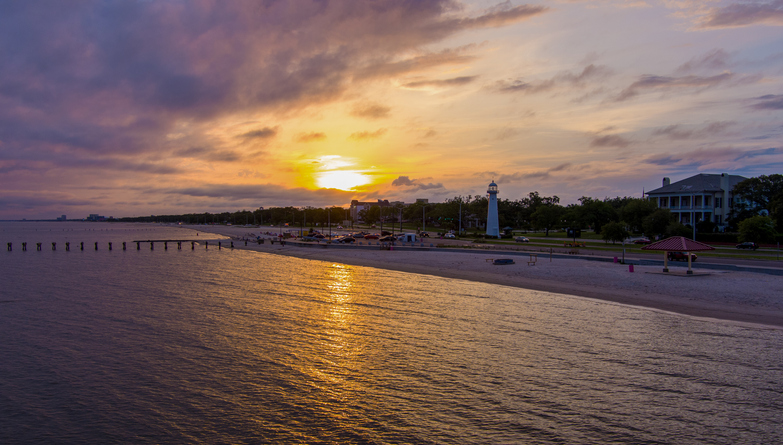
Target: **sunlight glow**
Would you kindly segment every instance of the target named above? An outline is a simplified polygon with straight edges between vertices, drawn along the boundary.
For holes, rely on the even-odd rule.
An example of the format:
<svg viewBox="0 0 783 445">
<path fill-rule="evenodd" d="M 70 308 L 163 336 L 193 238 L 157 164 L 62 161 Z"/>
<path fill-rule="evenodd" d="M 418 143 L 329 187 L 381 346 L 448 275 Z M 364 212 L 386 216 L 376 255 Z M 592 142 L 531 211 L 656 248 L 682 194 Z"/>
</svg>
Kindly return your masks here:
<svg viewBox="0 0 783 445">
<path fill-rule="evenodd" d="M 369 177 L 356 171 L 350 171 L 336 170 L 334 171 L 330 171 L 317 173 L 317 177 L 316 181 L 318 186 L 322 188 L 330 188 L 348 191 L 359 186 L 368 184 L 371 181 Z"/>
</svg>

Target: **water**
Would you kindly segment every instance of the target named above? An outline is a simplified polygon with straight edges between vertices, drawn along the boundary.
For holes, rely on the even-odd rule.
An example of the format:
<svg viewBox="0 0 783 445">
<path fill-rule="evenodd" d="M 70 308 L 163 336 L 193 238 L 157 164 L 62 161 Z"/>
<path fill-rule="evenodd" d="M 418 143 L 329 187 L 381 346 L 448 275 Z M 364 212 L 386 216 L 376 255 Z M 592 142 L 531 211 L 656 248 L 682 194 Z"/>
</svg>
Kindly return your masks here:
<svg viewBox="0 0 783 445">
<path fill-rule="evenodd" d="M 700 443 L 783 443 L 783 336 L 780 330 L 741 326 L 548 293 L 237 250 L 195 248 L 117 249 L 120 242 L 138 239 L 198 239 L 193 232 L 169 226 L 60 223 L 0 223 L 0 243 L 14 241 L 14 252 L 0 251 L 0 443 Z M 74 250 L 73 244 L 83 241 L 90 249 Z M 34 242 L 44 242 L 43 251 L 35 252 Z M 66 237 L 72 242 L 71 252 L 64 252 Z M 17 243 L 28 241 L 27 253 Z M 103 247 L 113 239 L 114 251 Z"/>
</svg>

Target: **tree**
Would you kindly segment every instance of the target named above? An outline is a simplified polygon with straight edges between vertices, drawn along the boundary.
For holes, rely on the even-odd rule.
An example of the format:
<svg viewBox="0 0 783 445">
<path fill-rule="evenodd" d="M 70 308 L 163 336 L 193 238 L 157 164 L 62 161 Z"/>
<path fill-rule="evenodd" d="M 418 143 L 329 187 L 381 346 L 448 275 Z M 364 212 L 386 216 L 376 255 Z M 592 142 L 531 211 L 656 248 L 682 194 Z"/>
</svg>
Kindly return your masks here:
<svg viewBox="0 0 783 445">
<path fill-rule="evenodd" d="M 672 221 L 666 228 L 665 235 L 669 237 L 676 236 L 680 236 L 690 238 L 693 233 L 693 229 L 685 225 L 678 221 Z"/>
<path fill-rule="evenodd" d="M 665 235 L 667 232 L 667 228 L 673 219 L 673 215 L 669 209 L 658 209 L 644 219 L 642 224 L 644 232 L 647 236 L 652 237 Z"/>
<path fill-rule="evenodd" d="M 758 177 L 746 179 L 736 184 L 732 191 L 734 195 L 742 197 L 743 201 L 732 203 L 731 218 L 734 223 L 738 223 L 743 220 L 760 214 L 761 211 L 766 210 L 770 212 L 776 218 L 783 218 L 783 209 L 780 208 L 780 203 L 783 202 L 783 175 L 779 174 L 774 174 L 770 175 L 762 175 Z"/>
<path fill-rule="evenodd" d="M 762 216 L 755 216 L 744 220 L 739 223 L 739 242 L 754 242 L 758 243 L 767 242 L 774 242 L 776 233 L 774 222 L 770 217 Z"/>
<path fill-rule="evenodd" d="M 629 236 L 629 232 L 627 231 L 625 222 L 609 222 L 603 226 L 601 233 L 603 240 L 608 241 L 612 241 L 613 244 L 617 242 L 621 242 Z"/>
<path fill-rule="evenodd" d="M 603 225 L 612 221 L 617 221 L 617 213 L 611 205 L 606 202 L 584 196 L 578 200 L 581 204 L 580 208 L 581 216 L 580 220 L 589 226 L 591 226 L 596 233 L 600 233 Z"/>
<path fill-rule="evenodd" d="M 546 233 L 545 236 L 548 236 L 549 231 L 559 225 L 562 221 L 562 217 L 564 213 L 564 208 L 557 204 L 546 204 L 538 206 L 535 212 L 531 215 L 533 223 L 536 228 L 544 229 Z"/>
<path fill-rule="evenodd" d="M 625 202 L 627 203 L 620 209 L 620 216 L 622 220 L 627 222 L 631 231 L 638 233 L 643 231 L 643 220 L 653 213 L 658 208 L 655 202 L 647 199 L 631 198 Z"/>
</svg>

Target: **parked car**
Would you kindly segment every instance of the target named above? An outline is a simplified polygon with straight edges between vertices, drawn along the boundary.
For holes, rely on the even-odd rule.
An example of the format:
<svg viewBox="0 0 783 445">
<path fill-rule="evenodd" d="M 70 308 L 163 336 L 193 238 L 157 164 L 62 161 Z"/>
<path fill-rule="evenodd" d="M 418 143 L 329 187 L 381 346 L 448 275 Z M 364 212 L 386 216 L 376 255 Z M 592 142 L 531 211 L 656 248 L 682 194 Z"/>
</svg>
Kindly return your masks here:
<svg viewBox="0 0 783 445">
<path fill-rule="evenodd" d="M 379 241 L 384 242 L 392 242 L 396 241 L 396 237 L 395 237 L 391 235 L 386 235 L 388 236 L 381 237 L 379 240 Z"/>
<path fill-rule="evenodd" d="M 651 244 L 651 240 L 650 240 L 647 238 L 639 238 L 641 239 L 634 240 L 633 243 L 636 244 L 644 245 Z"/>
<path fill-rule="evenodd" d="M 737 244 L 736 247 L 738 249 L 748 249 L 755 250 L 759 247 L 757 243 L 751 242 L 742 242 L 744 243 Z"/>
<path fill-rule="evenodd" d="M 430 237 L 429 233 L 427 232 L 421 232 L 419 235 L 419 237 Z"/>
<path fill-rule="evenodd" d="M 339 243 L 351 243 L 355 242 L 355 239 L 351 236 L 345 236 L 336 239 L 332 242 Z"/>
<path fill-rule="evenodd" d="M 364 234 L 362 232 L 358 232 L 351 235 L 353 237 L 358 239 L 359 238 L 364 238 Z"/>
<path fill-rule="evenodd" d="M 685 261 L 687 261 L 687 257 L 686 252 L 668 252 L 666 257 L 670 260 Z M 696 261 L 698 255 L 691 253 L 691 260 L 692 262 Z"/>
<path fill-rule="evenodd" d="M 363 236 L 365 237 L 363 238 L 368 239 L 379 239 L 379 235 L 375 234 L 368 234 Z"/>
<path fill-rule="evenodd" d="M 449 239 L 456 239 L 456 238 L 455 234 L 451 233 L 446 233 L 444 236 L 444 238 Z"/>
<path fill-rule="evenodd" d="M 527 237 L 521 236 L 519 236 L 515 238 L 516 243 L 517 242 L 529 242 L 529 239 Z"/>
</svg>

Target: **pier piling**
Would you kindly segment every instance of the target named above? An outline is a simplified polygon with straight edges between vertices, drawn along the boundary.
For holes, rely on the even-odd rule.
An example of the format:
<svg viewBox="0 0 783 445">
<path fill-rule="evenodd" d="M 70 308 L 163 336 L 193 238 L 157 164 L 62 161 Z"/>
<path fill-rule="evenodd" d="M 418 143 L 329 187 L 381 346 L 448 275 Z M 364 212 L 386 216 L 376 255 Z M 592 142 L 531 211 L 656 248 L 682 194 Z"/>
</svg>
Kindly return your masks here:
<svg viewBox="0 0 783 445">
<path fill-rule="evenodd" d="M 164 242 L 164 250 L 167 250 L 168 249 L 167 244 L 169 242 L 165 241 Z"/>
<path fill-rule="evenodd" d="M 98 242 L 95 242 L 94 245 L 95 251 L 99 250 L 98 249 Z"/>
<path fill-rule="evenodd" d="M 181 250 L 182 248 L 182 243 L 183 242 L 179 241 L 178 240 L 177 245 L 178 250 Z"/>
<path fill-rule="evenodd" d="M 55 251 L 56 249 L 56 242 L 52 242 L 52 250 Z"/>
<path fill-rule="evenodd" d="M 150 244 L 150 250 L 154 250 L 154 242 L 151 241 Z"/>
<path fill-rule="evenodd" d="M 27 244 L 28 243 L 24 242 L 22 244 L 22 251 L 27 251 Z"/>
<path fill-rule="evenodd" d="M 42 247 L 42 243 L 36 243 L 36 245 L 37 251 L 41 251 L 42 250 L 41 245 Z"/>
<path fill-rule="evenodd" d="M 191 247 L 193 251 L 195 248 L 195 241 L 191 241 Z"/>
<path fill-rule="evenodd" d="M 112 242 L 109 242 L 108 245 L 109 252 L 110 251 L 112 250 Z"/>
<path fill-rule="evenodd" d="M 208 241 L 205 241 L 205 249 L 209 250 L 208 249 Z"/>
<path fill-rule="evenodd" d="M 13 243 L 9 242 L 7 244 L 7 249 L 8 251 L 12 251 L 12 244 Z"/>
<path fill-rule="evenodd" d="M 84 249 L 84 242 L 80 242 L 80 250 L 83 251 Z"/>
<path fill-rule="evenodd" d="M 126 249 L 126 242 L 122 242 L 123 250 L 124 252 Z"/>
<path fill-rule="evenodd" d="M 234 244 L 233 241 L 231 241 L 230 246 L 231 250 L 232 249 L 234 248 Z"/>
<path fill-rule="evenodd" d="M 137 246 L 137 250 L 140 250 L 140 242 L 136 242 Z"/>
<path fill-rule="evenodd" d="M 219 241 L 218 243 L 219 251 L 222 247 L 221 242 Z"/>
<path fill-rule="evenodd" d="M 70 251 L 70 242 L 66 242 L 65 245 L 66 251 Z"/>
</svg>

